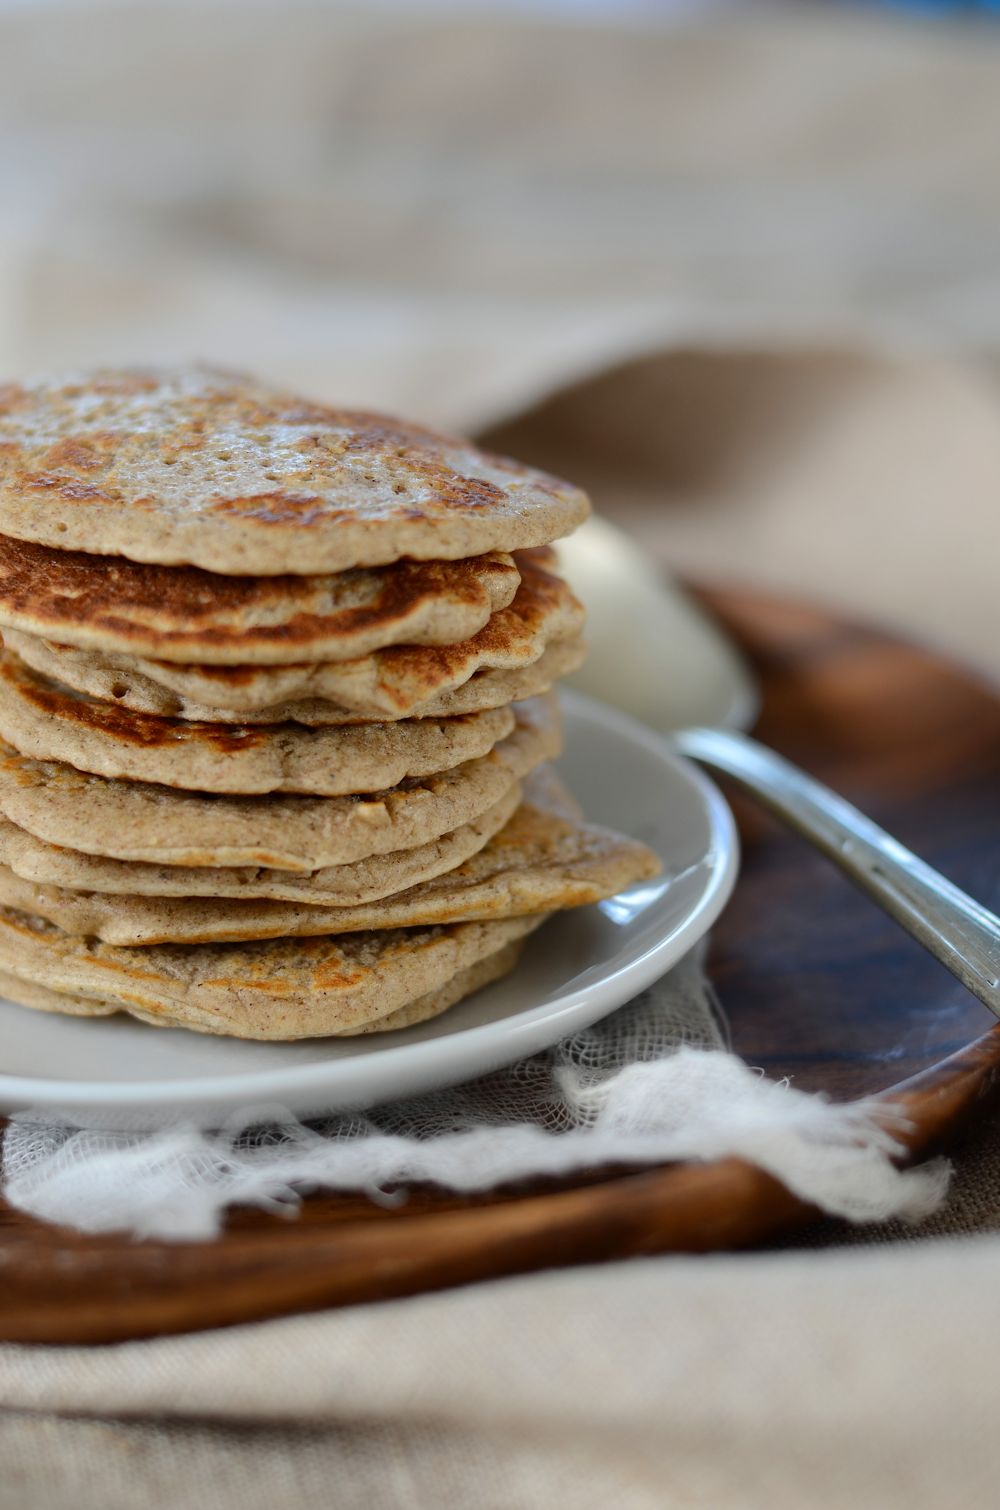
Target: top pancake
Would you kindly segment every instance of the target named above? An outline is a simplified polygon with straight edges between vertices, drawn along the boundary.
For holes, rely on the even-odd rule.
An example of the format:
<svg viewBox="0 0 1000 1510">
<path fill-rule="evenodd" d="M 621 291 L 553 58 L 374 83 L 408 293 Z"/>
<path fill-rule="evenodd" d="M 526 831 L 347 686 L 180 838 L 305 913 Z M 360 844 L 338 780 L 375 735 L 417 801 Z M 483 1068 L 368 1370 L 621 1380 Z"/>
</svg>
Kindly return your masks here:
<svg viewBox="0 0 1000 1510">
<path fill-rule="evenodd" d="M 336 409 L 269 388 L 241 375 L 204 369 L 103 371 L 68 380 L 0 388 L 0 533 L 57 547 L 169 565 L 192 564 L 222 574 L 316 574 L 384 564 L 403 558 L 449 560 L 546 543 L 572 530 L 589 512 L 585 494 L 553 477 L 428 430 L 377 415 Z"/>
<path fill-rule="evenodd" d="M 0 628 L 25 632 L 88 650 L 151 656 L 169 662 L 229 665 L 352 660 L 394 644 L 429 646 L 454 644 L 473 636 L 514 599 L 521 577 L 512 556 L 497 551 L 459 561 L 398 562 L 385 567 L 314 576 L 229 577 L 195 567 L 164 567 L 49 547 L 0 535 Z"/>
</svg>

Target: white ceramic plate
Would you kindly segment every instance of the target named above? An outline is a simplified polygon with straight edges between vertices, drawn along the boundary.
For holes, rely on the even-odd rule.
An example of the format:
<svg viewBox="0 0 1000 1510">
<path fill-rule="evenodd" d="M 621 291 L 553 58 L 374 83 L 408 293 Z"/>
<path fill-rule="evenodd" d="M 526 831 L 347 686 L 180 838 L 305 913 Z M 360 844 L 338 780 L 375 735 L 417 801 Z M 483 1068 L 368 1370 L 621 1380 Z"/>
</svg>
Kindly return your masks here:
<svg viewBox="0 0 1000 1510">
<path fill-rule="evenodd" d="M 664 860 L 664 875 L 602 904 L 560 914 L 530 939 L 516 972 L 425 1024 L 376 1037 L 269 1044 L 210 1037 L 178 1029 L 156 1029 L 124 1018 L 78 1019 L 41 1014 L 0 1000 L 0 1111 L 32 1107 L 58 1109 L 104 1125 L 155 1123 L 176 1114 L 208 1121 L 241 1110 L 279 1105 L 302 1114 L 359 1107 L 459 1082 L 538 1051 L 623 1005 L 677 962 L 711 926 L 732 891 L 738 855 L 734 824 L 723 798 L 703 775 L 671 754 L 661 738 L 613 709 L 575 693 L 565 693 L 567 753 L 559 766 L 589 817 L 647 841 Z"/>
</svg>

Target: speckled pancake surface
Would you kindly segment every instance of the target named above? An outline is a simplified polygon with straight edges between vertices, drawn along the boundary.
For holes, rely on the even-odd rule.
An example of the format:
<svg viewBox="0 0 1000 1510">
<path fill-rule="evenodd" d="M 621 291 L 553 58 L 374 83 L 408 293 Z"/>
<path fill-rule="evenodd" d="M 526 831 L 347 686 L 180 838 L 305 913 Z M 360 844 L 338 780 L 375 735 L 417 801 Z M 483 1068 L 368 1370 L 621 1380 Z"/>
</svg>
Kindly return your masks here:
<svg viewBox="0 0 1000 1510">
<path fill-rule="evenodd" d="M 328 1036 L 353 1036 L 394 1031 L 432 1019 L 466 997 L 510 972 L 516 965 L 523 946 L 524 939 L 514 939 L 495 952 L 459 971 L 442 986 L 381 1017 L 354 1026 L 350 1029 L 334 1031 Z M 99 1017 L 114 1015 L 122 1009 L 110 1001 L 97 999 L 74 992 L 57 991 L 0 970 L 0 994 L 12 1001 L 36 1010 L 72 1016 Z M 165 1018 L 145 1018 L 152 1026 L 174 1026 Z"/>
<path fill-rule="evenodd" d="M 657 873 L 660 862 L 646 846 L 565 813 L 562 793 L 528 779 L 531 793 L 506 826 L 480 851 L 450 872 L 379 901 L 331 908 L 293 903 L 175 898 L 153 898 L 80 892 L 61 887 L 37 886 L 0 864 L 0 905 L 46 918 L 67 932 L 121 946 L 147 946 L 168 942 L 202 943 L 338 933 L 547 913 L 597 902 Z"/>
<path fill-rule="evenodd" d="M 372 902 L 455 868 L 481 849 L 509 820 L 522 799 L 522 784 L 515 782 L 498 802 L 470 822 L 419 845 L 298 874 L 259 866 L 229 867 L 168 866 L 96 856 L 45 842 L 0 816 L 0 862 L 20 878 L 40 886 L 163 898 L 230 898 L 286 901 L 309 906 L 343 906 Z"/>
<path fill-rule="evenodd" d="M 430 645 L 454 643 L 471 637 L 513 599 L 521 577 L 512 556 L 498 551 L 460 561 L 401 561 L 381 568 L 353 570 L 326 576 L 229 577 L 197 568 L 144 565 L 121 558 L 58 550 L 0 535 L 0 629 L 17 629 L 84 648 L 207 664 L 277 664 L 315 660 L 351 660 L 391 644 Z"/>
<path fill-rule="evenodd" d="M 166 945 L 143 949 L 125 949 L 72 936 L 42 919 L 0 907 L 0 968 L 6 975 L 51 992 L 94 1001 L 99 1011 L 120 1010 L 155 1024 L 252 1039 L 283 1040 L 356 1033 L 447 987 L 456 977 L 519 940 L 540 923 L 541 918 L 517 918 L 422 929 L 401 929 L 314 938 L 281 939 L 230 945 Z"/>
<path fill-rule="evenodd" d="M 442 646 L 391 646 L 354 661 L 305 663 L 279 666 L 191 666 L 130 656 L 108 656 L 108 665 L 142 675 L 179 695 L 210 706 L 221 705 L 241 712 L 251 721 L 255 713 L 296 699 L 319 698 L 374 720 L 409 717 L 428 702 L 466 683 L 481 670 L 515 670 L 537 661 L 549 643 L 578 637 L 585 612 L 565 582 L 549 568 L 549 553 L 524 553 L 519 559 L 521 582 L 511 605 L 493 615 L 483 629 L 466 641 Z"/>
<path fill-rule="evenodd" d="M 451 719 L 412 720 L 314 729 L 291 723 L 260 726 L 200 723 L 136 713 L 64 688 L 21 663 L 10 651 L 0 651 L 0 737 L 22 754 L 44 761 L 57 760 L 93 774 L 157 783 L 189 791 L 243 793 L 293 792 L 337 796 L 380 791 L 408 779 L 436 774 L 483 755 L 514 729 L 515 715 L 509 706 Z"/>
<path fill-rule="evenodd" d="M 0 812 L 12 823 L 50 844 L 118 859 L 182 866 L 256 866 L 304 872 L 423 844 L 476 818 L 494 805 L 534 767 L 558 753 L 561 739 L 557 705 L 551 696 L 515 705 L 515 730 L 485 755 L 443 773 L 409 781 L 381 793 L 341 797 L 279 795 L 242 797 L 184 792 L 149 783 L 116 780 L 81 772 L 61 762 L 35 760 L 0 744 Z"/>
<path fill-rule="evenodd" d="M 565 482 L 451 438 L 384 416 L 338 409 L 279 391 L 242 375 L 205 369 L 105 371 L 26 386 L 10 384 L 0 390 L 0 533 L 49 545 L 168 565 L 193 564 L 219 573 L 248 575 L 315 574 L 383 564 L 400 558 L 454 559 L 546 543 L 572 530 L 589 511 L 585 494 Z"/>
<path fill-rule="evenodd" d="M 4 632 L 3 639 L 23 662 L 69 688 L 137 712 L 209 723 L 241 724 L 249 720 L 247 711 L 202 703 L 164 687 L 135 669 L 93 652 L 75 649 L 11 630 Z M 537 660 L 525 666 L 479 671 L 460 686 L 435 696 L 409 710 L 407 718 L 450 717 L 502 706 L 547 692 L 558 679 L 578 669 L 585 657 L 585 645 L 579 637 L 549 643 Z M 308 697 L 287 700 L 268 708 L 252 710 L 253 724 L 269 724 L 294 721 L 312 727 L 390 721 L 401 714 L 365 715 L 319 697 Z"/>
</svg>

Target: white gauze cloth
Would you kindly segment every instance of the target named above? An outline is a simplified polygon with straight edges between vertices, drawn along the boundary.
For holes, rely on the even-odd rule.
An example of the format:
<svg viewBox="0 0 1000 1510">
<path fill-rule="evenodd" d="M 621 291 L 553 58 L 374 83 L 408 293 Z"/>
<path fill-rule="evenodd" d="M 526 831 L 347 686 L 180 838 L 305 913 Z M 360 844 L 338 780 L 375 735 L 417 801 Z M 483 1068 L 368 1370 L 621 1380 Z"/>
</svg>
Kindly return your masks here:
<svg viewBox="0 0 1000 1510">
<path fill-rule="evenodd" d="M 650 990 L 594 1027 L 570 1036 L 551 1050 L 468 1084 L 356 1114 L 305 1125 L 282 1108 L 257 1106 L 213 1131 L 179 1122 L 156 1131 L 108 1132 L 28 1111 L 14 1115 L 3 1146 L 3 1194 L 11 1204 L 38 1217 L 91 1232 L 124 1229 L 137 1236 L 184 1240 L 211 1238 L 219 1229 L 227 1206 L 239 1203 L 295 1212 L 300 1194 L 320 1188 L 367 1191 L 375 1200 L 404 1200 L 407 1182 L 430 1182 L 458 1191 L 481 1191 L 507 1181 L 607 1164 L 716 1159 L 736 1154 L 755 1163 L 822 1210 L 859 1222 L 901 1217 L 917 1221 L 941 1205 L 950 1172 L 943 1160 L 905 1171 L 893 1165 L 899 1119 L 873 1099 L 843 1106 L 765 1078 L 727 1050 L 723 1021 L 698 954 L 692 955 Z"/>
</svg>

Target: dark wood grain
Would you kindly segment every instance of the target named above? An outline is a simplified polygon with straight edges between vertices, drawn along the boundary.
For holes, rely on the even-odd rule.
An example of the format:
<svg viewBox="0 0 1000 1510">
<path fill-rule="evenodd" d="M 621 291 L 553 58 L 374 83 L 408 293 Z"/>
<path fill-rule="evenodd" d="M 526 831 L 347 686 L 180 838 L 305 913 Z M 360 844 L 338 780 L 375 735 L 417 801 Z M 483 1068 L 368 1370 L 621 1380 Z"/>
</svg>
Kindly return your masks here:
<svg viewBox="0 0 1000 1510">
<path fill-rule="evenodd" d="M 1000 904 L 1000 701 L 989 689 L 945 660 L 809 609 L 729 594 L 709 596 L 712 610 L 737 635 L 766 692 L 756 735 L 841 791 L 889 831 L 989 906 Z M 712 969 L 731 1018 L 736 1050 L 773 1074 L 790 1074 L 803 1089 L 823 1088 L 845 1098 L 881 1090 L 958 1051 L 993 1022 L 989 1012 L 817 853 L 729 789 L 744 841 L 740 885 L 716 935 Z"/>
<path fill-rule="evenodd" d="M 665 1251 L 703 1251 L 758 1242 L 811 1216 L 807 1208 L 761 1171 L 734 1159 L 710 1164 L 603 1173 L 567 1182 L 542 1182 L 472 1201 L 419 1190 L 402 1206 L 382 1209 L 356 1197 L 315 1197 L 294 1222 L 253 1211 L 234 1212 L 221 1239 L 211 1244 L 170 1244 L 82 1236 L 38 1223 L 0 1206 L 0 1338 L 40 1342 L 101 1341 L 179 1331 L 430 1289 L 531 1269 Z M 734 899 L 715 932 L 712 969 L 731 1021 L 735 1047 L 751 1062 L 842 1098 L 884 1090 L 903 1105 L 911 1122 L 904 1141 L 916 1157 L 942 1144 L 996 1092 L 1000 1070 L 1000 1027 L 983 1033 L 992 1019 L 956 982 L 807 847 L 743 802 L 738 803 L 745 863 Z M 814 611 L 730 593 L 705 595 L 750 655 L 765 690 L 760 737 L 833 784 L 962 885 L 995 904 L 1000 848 L 1000 701 L 973 677 L 925 652 Z"/>
</svg>

